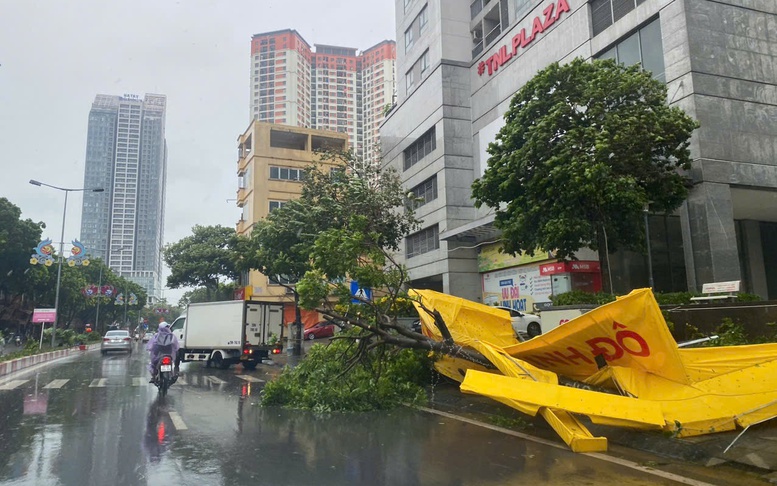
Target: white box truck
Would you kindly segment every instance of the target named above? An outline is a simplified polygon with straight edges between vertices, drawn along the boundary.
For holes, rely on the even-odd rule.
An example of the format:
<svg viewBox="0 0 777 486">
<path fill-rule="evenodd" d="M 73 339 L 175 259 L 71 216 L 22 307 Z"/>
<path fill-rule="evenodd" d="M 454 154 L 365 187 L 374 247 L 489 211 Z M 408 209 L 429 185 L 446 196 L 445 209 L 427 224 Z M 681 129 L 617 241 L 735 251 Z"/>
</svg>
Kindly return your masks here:
<svg viewBox="0 0 777 486">
<path fill-rule="evenodd" d="M 283 303 L 267 302 L 234 300 L 236 301 L 213 302 L 189 304 L 186 312 L 174 321 L 170 327 L 179 340 L 180 346 L 178 358 L 182 362 L 203 361 L 222 369 L 227 369 L 230 365 L 240 363 L 247 369 L 253 369 L 271 354 L 278 354 L 282 351 L 283 330 Z"/>
</svg>

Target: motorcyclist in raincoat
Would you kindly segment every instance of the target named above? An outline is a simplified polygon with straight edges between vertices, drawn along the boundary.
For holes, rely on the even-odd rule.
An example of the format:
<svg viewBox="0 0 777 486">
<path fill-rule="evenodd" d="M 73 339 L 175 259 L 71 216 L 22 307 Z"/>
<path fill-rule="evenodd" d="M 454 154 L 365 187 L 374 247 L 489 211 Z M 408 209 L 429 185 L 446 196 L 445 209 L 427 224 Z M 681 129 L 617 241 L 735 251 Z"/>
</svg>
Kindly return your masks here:
<svg viewBox="0 0 777 486">
<path fill-rule="evenodd" d="M 177 364 L 177 355 L 179 347 L 179 343 L 177 338 L 172 332 L 168 323 L 164 322 L 164 319 L 160 319 L 160 323 L 158 328 L 158 332 L 150 339 L 146 347 L 150 354 L 151 359 L 148 368 L 152 378 L 151 383 L 155 378 L 157 365 L 162 356 L 166 354 L 171 355 Z M 178 370 L 176 365 L 175 373 L 177 376 Z"/>
</svg>

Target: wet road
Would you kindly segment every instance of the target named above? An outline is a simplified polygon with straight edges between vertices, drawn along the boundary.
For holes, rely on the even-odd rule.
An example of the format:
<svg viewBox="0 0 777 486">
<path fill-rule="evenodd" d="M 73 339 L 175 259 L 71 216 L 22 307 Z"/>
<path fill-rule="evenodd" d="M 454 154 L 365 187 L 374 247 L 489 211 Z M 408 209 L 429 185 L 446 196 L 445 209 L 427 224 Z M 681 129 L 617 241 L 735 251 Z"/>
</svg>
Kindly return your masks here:
<svg viewBox="0 0 777 486">
<path fill-rule="evenodd" d="M 245 374 L 240 366 L 227 371 L 206 368 L 198 363 L 182 365 L 183 379 L 174 385 L 165 399 L 159 399 L 145 372 L 146 352 L 138 349 L 130 356 L 89 352 L 21 374 L 0 378 L 0 485 L 152 485 L 181 484 L 216 485 L 500 485 L 537 483 L 562 485 L 593 484 L 679 484 L 669 479 L 613 463 L 528 441 L 479 426 L 420 411 L 404 409 L 387 413 L 319 416 L 306 412 L 262 408 L 256 405 L 258 392 L 278 367 L 264 366 Z"/>
</svg>

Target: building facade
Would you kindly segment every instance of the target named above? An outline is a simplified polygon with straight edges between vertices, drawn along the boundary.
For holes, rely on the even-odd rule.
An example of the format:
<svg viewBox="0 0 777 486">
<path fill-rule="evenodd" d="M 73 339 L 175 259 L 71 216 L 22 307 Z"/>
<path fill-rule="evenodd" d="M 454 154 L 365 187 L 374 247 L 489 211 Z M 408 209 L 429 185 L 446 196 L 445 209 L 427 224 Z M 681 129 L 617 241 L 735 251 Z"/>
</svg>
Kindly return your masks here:
<svg viewBox="0 0 777 486">
<path fill-rule="evenodd" d="M 246 131 L 238 137 L 238 179 L 237 204 L 242 210 L 241 218 L 236 227 L 238 235 L 249 235 L 255 223 L 266 217 L 271 211 L 300 196 L 305 169 L 319 160 L 315 150 L 327 148 L 342 150 L 347 147 L 348 139 L 347 134 L 256 121 L 252 121 Z M 290 297 L 286 288 L 255 271 L 248 273 L 246 285 L 251 297 L 261 300 L 289 301 Z M 337 165 L 329 162 L 320 162 L 323 170 Z"/>
<path fill-rule="evenodd" d="M 692 168 L 689 174 L 694 186 L 682 207 L 671 217 L 650 216 L 656 290 L 700 290 L 703 283 L 741 280 L 743 290 L 771 298 L 777 297 L 777 153 L 777 91 L 774 84 L 777 74 L 777 5 L 773 2 L 737 2 L 730 0 L 461 0 L 442 0 L 396 0 L 397 37 L 406 41 L 397 49 L 398 101 L 380 129 L 385 163 L 399 169 L 408 188 L 425 198 L 417 213 L 424 221 L 423 230 L 407 238 L 403 259 L 416 286 L 427 286 L 474 300 L 487 300 L 492 293 L 521 294 L 515 279 L 536 283 L 521 271 L 536 265 L 537 285 L 546 291 L 550 268 L 541 262 L 526 262 L 524 256 L 496 263 L 481 254 L 491 252 L 500 235 L 492 226 L 493 213 L 488 207 L 474 208 L 470 186 L 487 169 L 487 147 L 502 126 L 511 97 L 540 70 L 552 62 L 611 57 L 625 64 L 639 63 L 668 86 L 668 103 L 682 108 L 701 123 L 691 139 Z M 616 293 L 647 285 L 646 255 L 611 254 L 612 284 Z M 583 254 L 578 258 L 598 262 L 598 255 Z"/>
<path fill-rule="evenodd" d="M 81 224 L 81 240 L 92 256 L 102 259 L 112 270 L 144 287 L 152 300 L 161 298 L 162 284 L 162 262 L 161 249 L 163 244 L 167 154 L 165 135 L 166 95 L 146 94 L 142 99 L 135 95 L 114 96 L 97 94 L 89 115 L 84 182 L 84 187 L 100 187 L 106 189 L 104 193 L 84 193 Z"/>
<path fill-rule="evenodd" d="M 365 160 L 373 160 L 377 154 L 379 129 L 384 117 L 385 107 L 393 103 L 396 45 L 394 41 L 384 41 L 362 52 L 354 48 L 322 45 L 310 46 L 297 31 L 289 29 L 253 35 L 251 43 L 251 77 L 250 118 L 258 121 L 347 133 L 350 146 Z"/>
</svg>

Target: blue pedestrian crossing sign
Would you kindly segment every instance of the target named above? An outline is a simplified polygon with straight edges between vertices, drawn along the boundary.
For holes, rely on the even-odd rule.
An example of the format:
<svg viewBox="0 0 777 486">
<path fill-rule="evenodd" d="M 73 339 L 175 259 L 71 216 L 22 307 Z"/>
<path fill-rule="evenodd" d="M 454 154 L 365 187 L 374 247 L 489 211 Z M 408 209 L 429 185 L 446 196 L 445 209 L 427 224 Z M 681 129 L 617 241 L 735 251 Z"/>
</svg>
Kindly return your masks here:
<svg viewBox="0 0 777 486">
<path fill-rule="evenodd" d="M 350 287 L 351 294 L 354 298 L 352 299 L 352 303 L 362 303 L 365 301 L 371 301 L 372 296 L 371 289 L 365 288 L 360 287 L 357 281 L 353 280 Z"/>
</svg>

